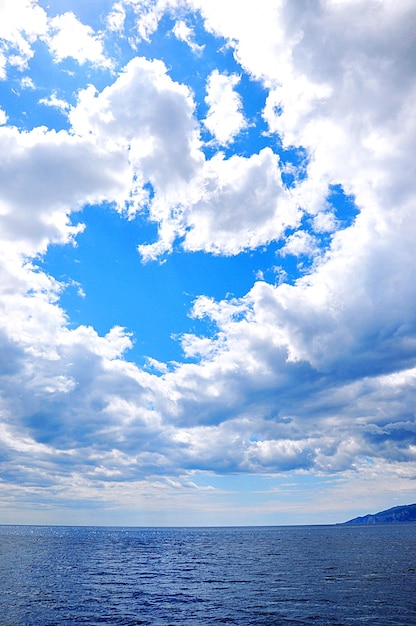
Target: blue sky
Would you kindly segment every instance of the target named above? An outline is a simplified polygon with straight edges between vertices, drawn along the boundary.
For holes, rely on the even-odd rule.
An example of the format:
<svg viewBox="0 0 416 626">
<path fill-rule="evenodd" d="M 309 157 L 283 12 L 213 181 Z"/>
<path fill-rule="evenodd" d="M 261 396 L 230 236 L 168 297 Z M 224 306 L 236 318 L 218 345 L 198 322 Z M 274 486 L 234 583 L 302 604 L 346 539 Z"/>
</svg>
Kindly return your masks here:
<svg viewBox="0 0 416 626">
<path fill-rule="evenodd" d="M 415 500 L 416 456 L 415 412 L 416 342 L 414 115 L 415 1 L 318 0 L 314 3 L 267 0 L 261 3 L 207 0 L 129 0 L 88 2 L 7 0 L 0 7 L 0 497 L 0 523 L 190 525 L 331 523 Z"/>
</svg>

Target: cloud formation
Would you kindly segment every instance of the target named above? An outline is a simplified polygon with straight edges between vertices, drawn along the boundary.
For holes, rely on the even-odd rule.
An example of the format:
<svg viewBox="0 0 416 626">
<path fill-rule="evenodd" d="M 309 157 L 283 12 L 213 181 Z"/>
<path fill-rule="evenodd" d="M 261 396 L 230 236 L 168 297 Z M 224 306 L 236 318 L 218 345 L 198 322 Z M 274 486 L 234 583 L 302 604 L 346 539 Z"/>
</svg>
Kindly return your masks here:
<svg viewBox="0 0 416 626">
<path fill-rule="evenodd" d="M 227 75 L 221 74 L 215 69 L 209 76 L 207 84 L 207 95 L 205 99 L 209 109 L 204 124 L 220 145 L 225 145 L 232 141 L 234 136 L 246 127 L 247 123 L 243 114 L 241 98 L 233 88 L 238 84 L 240 78 L 236 75 Z"/>
<path fill-rule="evenodd" d="M 46 40 L 53 58 L 57 62 L 69 57 L 75 59 L 78 63 L 83 64 L 87 61 L 103 66 L 111 66 L 110 60 L 105 57 L 102 40 L 99 35 L 95 34 L 91 27 L 80 22 L 72 11 L 53 17 L 49 22 L 49 32 Z"/>
<path fill-rule="evenodd" d="M 6 79 L 10 70 L 27 68 L 37 40 L 45 42 L 54 63 L 67 59 L 109 73 L 105 79 L 78 85 L 70 106 L 61 108 L 69 127 L 59 131 L 43 126 L 26 129 L 10 123 L 7 105 L 0 102 L 0 241 L 0 396 L 3 501 L 46 503 L 52 499 L 72 507 L 77 500 L 102 500 L 103 506 L 134 507 L 135 492 L 161 510 L 177 496 L 192 510 L 202 506 L 201 493 L 220 498 L 217 476 L 330 476 L 342 482 L 326 493 L 342 493 L 347 482 L 358 496 L 364 480 L 372 480 L 380 493 L 392 479 L 399 481 L 404 494 L 410 493 L 416 473 L 415 379 L 416 375 L 415 192 L 414 140 L 415 40 L 416 5 L 413 1 L 322 0 L 316 3 L 268 0 L 261 4 L 196 0 L 185 2 L 116 2 L 106 18 L 107 31 L 97 32 L 71 12 L 52 17 L 35 2 L 20 1 L 0 8 L 0 78 Z M 256 280 L 242 297 L 214 298 L 204 294 L 196 295 L 189 318 L 201 332 L 191 330 L 180 337 L 183 361 L 158 364 L 149 357 L 147 370 L 130 360 L 131 330 L 116 326 L 103 336 L 89 325 L 74 326 L 59 301 L 66 285 L 42 270 L 37 262 L 52 244 L 75 245 L 82 230 L 82 207 L 107 203 L 131 221 L 139 215 L 157 228 L 156 240 L 138 244 L 138 261 L 157 262 L 174 253 L 199 253 L 228 258 L 274 246 L 276 266 L 292 260 L 299 270 L 292 281 Z M 204 93 L 175 78 L 166 62 L 136 50 L 138 40 L 151 42 L 164 15 L 172 20 L 175 39 L 187 43 L 193 58 L 202 58 L 206 43 L 196 43 L 186 15 L 201 19 L 206 33 L 224 41 L 242 72 L 265 91 L 259 143 L 248 153 L 240 149 L 240 138 L 250 130 L 238 74 L 209 66 L 202 81 Z M 131 43 L 131 58 L 114 65 L 105 52 L 105 41 L 116 35 Z M 354 217 L 343 222 L 332 193 L 335 188 L 352 201 Z M 318 493 L 323 511 L 328 500 Z"/>
</svg>

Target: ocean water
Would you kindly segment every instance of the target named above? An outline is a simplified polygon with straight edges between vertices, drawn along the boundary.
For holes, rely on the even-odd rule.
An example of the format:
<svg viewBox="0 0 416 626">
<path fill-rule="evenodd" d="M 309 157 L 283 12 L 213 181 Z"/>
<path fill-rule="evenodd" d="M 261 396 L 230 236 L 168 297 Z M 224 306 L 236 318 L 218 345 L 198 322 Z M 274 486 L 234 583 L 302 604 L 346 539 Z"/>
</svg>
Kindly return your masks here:
<svg viewBox="0 0 416 626">
<path fill-rule="evenodd" d="M 321 625 L 416 625 L 416 524 L 373 526 L 319 526 L 220 528 L 132 528 L 0 526 L 0 626 L 54 626 L 74 624 L 132 626 L 197 626 L 211 625 L 266 626 L 310 624 Z"/>
</svg>

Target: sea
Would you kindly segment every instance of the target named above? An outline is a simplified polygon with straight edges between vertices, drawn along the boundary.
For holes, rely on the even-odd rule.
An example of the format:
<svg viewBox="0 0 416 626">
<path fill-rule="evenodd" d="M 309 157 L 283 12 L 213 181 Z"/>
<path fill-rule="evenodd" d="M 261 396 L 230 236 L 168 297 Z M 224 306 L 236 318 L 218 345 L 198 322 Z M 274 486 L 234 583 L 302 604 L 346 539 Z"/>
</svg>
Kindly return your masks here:
<svg viewBox="0 0 416 626">
<path fill-rule="evenodd" d="M 416 625 L 416 523 L 364 526 L 317 526 L 190 528 L 137 528 L 30 526 L 0 525 L 0 626 L 114 625 L 121 626 L 219 626 L 340 625 Z"/>
</svg>

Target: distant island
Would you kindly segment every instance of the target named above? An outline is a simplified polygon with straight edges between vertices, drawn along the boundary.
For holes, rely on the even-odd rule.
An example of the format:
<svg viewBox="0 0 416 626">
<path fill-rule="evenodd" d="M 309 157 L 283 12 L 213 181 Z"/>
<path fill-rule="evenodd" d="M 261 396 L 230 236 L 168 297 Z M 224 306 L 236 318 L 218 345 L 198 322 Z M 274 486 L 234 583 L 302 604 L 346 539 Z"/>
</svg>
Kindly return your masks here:
<svg viewBox="0 0 416 626">
<path fill-rule="evenodd" d="M 416 504 L 411 504 L 409 505 L 397 506 L 384 511 L 379 512 L 375 514 L 369 514 L 362 517 L 357 517 L 347 521 L 343 524 L 384 524 L 397 523 L 416 522 Z"/>
</svg>

